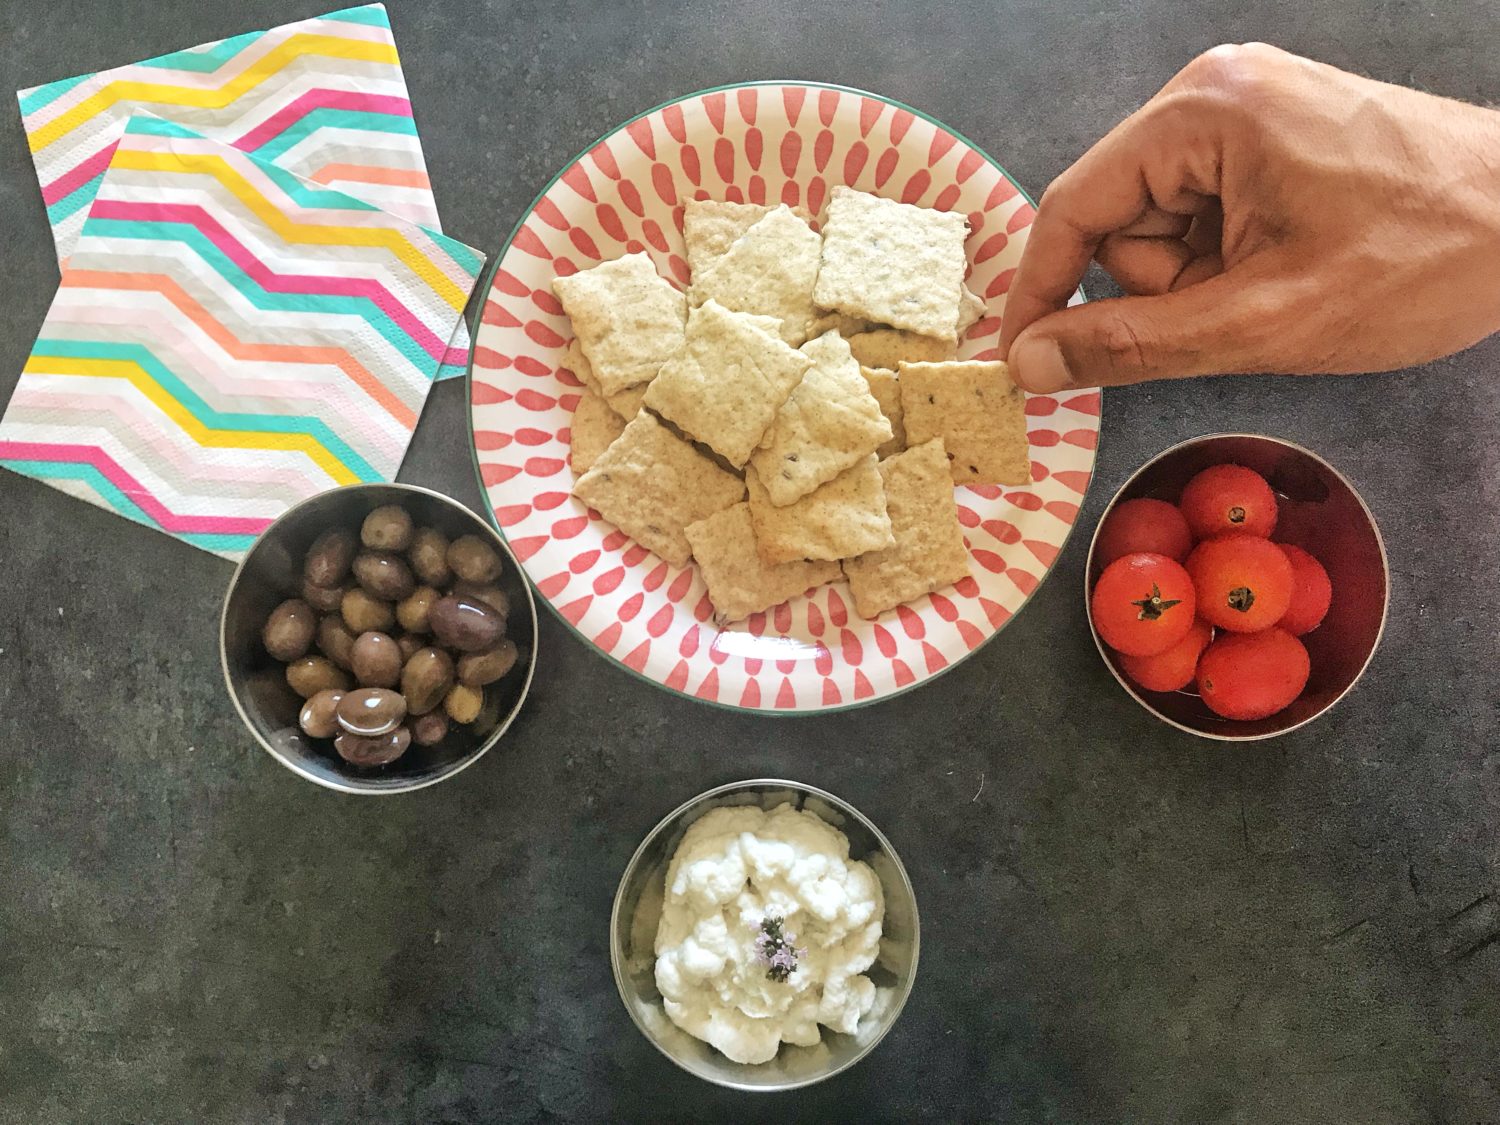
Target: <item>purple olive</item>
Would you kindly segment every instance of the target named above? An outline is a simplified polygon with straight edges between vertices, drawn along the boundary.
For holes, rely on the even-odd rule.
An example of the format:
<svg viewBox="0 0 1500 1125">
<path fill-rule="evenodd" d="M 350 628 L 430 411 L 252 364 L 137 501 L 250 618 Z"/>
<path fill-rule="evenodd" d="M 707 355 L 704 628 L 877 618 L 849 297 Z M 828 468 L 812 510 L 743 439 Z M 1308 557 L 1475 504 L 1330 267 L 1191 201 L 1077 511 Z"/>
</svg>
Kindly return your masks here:
<svg viewBox="0 0 1500 1125">
<path fill-rule="evenodd" d="M 366 737 L 384 735 L 397 728 L 407 715 L 406 700 L 398 693 L 389 689 L 369 687 L 348 691 L 339 704 L 336 713 L 338 722 L 345 732 Z"/>
<path fill-rule="evenodd" d="M 494 648 L 505 635 L 506 618 L 487 603 L 474 598 L 461 595 L 450 595 L 436 601 L 431 607 L 429 618 L 431 630 L 445 646 L 463 652 L 481 652 Z"/>
<path fill-rule="evenodd" d="M 410 747 L 411 733 L 405 726 L 399 726 L 393 730 L 379 736 L 359 736 L 346 731 L 339 733 L 335 739 L 335 747 L 339 755 L 351 764 L 364 767 L 375 767 L 387 765 L 399 758 Z"/>
</svg>

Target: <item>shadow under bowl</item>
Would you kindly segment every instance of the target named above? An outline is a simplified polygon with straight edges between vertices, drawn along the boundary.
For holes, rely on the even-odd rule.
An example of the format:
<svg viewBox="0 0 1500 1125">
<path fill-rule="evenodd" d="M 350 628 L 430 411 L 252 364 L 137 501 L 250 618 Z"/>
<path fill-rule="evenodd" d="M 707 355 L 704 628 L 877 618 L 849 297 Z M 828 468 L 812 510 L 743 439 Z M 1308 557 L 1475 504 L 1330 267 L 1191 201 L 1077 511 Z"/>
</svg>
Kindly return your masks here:
<svg viewBox="0 0 1500 1125">
<path fill-rule="evenodd" d="M 871 1052 L 895 1023 L 911 991 L 919 958 L 919 919 L 913 887 L 895 849 L 874 824 L 847 802 L 815 787 L 780 779 L 755 779 L 723 785 L 701 794 L 672 811 L 650 831 L 627 865 L 615 896 L 611 919 L 610 954 L 616 985 L 634 1024 L 659 1051 L 684 1070 L 713 1084 L 748 1092 L 781 1092 L 818 1083 L 851 1067 Z M 788 803 L 818 816 L 848 837 L 851 857 L 867 863 L 880 881 L 886 906 L 879 958 L 866 974 L 877 987 L 876 1004 L 851 1036 L 822 1028 L 821 1042 L 815 1048 L 783 1045 L 773 1061 L 754 1065 L 738 1064 L 670 1022 L 654 979 L 655 937 L 664 901 L 667 866 L 690 825 L 712 809 L 725 806 L 757 806 L 768 810 Z"/>
<path fill-rule="evenodd" d="M 1389 595 L 1389 570 L 1383 542 L 1374 517 L 1350 481 L 1312 451 L 1281 439 L 1255 434 L 1214 434 L 1191 439 L 1156 455 L 1125 482 L 1104 510 L 1091 542 L 1086 568 L 1084 597 L 1090 625 L 1099 652 L 1121 686 L 1149 712 L 1180 730 L 1223 741 L 1253 741 L 1279 736 L 1303 726 L 1328 711 L 1354 687 L 1372 659 L 1385 625 Z M 1122 501 L 1148 497 L 1176 504 L 1187 481 L 1207 467 L 1228 463 L 1245 466 L 1264 476 L 1277 496 L 1279 515 L 1273 540 L 1299 546 L 1317 558 L 1328 573 L 1334 595 L 1326 618 L 1315 630 L 1301 637 L 1310 658 L 1312 672 L 1302 695 L 1284 710 L 1264 720 L 1226 720 L 1210 711 L 1192 687 L 1173 693 L 1150 692 L 1136 686 L 1125 673 L 1119 657 L 1101 641 L 1093 621 L 1090 595 L 1102 569 L 1096 557 L 1099 528 Z"/>
<path fill-rule="evenodd" d="M 221 618 L 220 654 L 226 685 L 239 715 L 264 749 L 295 773 L 322 786 L 347 793 L 392 794 L 423 788 L 456 775 L 500 741 L 524 703 L 535 668 L 537 625 L 533 594 L 508 546 L 485 520 L 447 496 L 414 485 L 382 484 L 349 485 L 321 493 L 288 510 L 258 537 L 230 581 Z M 407 509 L 417 527 L 432 526 L 451 539 L 470 534 L 484 538 L 502 559 L 502 574 L 496 583 L 511 601 L 506 632 L 520 650 L 517 665 L 505 677 L 486 688 L 487 712 L 495 724 L 483 730 L 454 723 L 438 746 L 413 746 L 391 765 L 372 769 L 353 766 L 334 753 L 331 740 L 309 739 L 297 725 L 302 701 L 285 682 L 284 665 L 267 654 L 261 642 L 262 625 L 278 603 L 300 595 L 303 559 L 312 542 L 325 531 L 344 527 L 356 532 L 371 509 L 395 503 Z"/>
</svg>

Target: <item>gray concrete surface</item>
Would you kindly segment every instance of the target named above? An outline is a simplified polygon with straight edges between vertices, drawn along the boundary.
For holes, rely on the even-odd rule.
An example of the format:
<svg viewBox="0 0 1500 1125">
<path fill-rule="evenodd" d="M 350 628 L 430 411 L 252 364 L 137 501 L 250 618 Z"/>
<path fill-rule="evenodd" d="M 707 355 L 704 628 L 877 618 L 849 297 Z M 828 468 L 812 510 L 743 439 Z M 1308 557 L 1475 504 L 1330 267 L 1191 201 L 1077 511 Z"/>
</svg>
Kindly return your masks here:
<svg viewBox="0 0 1500 1125">
<path fill-rule="evenodd" d="M 1087 638 L 1079 589 L 1084 543 L 1076 537 L 1027 613 L 962 669 L 891 704 L 813 721 L 773 722 L 708 710 L 636 682 L 588 651 L 549 616 L 531 707 L 503 747 L 455 782 L 397 800 L 353 800 L 318 790 L 274 764 L 241 729 L 219 683 L 214 632 L 229 565 L 9 474 L 0 483 L 0 1120 L 7 1122 L 797 1121 L 1488 1122 L 1500 1121 L 1500 770 L 1495 692 L 1500 341 L 1424 370 L 1361 380 L 1244 380 L 1143 388 L 1109 396 L 1099 471 L 1082 526 L 1137 463 L 1178 438 L 1227 427 L 1273 432 L 1317 448 L 1356 479 L 1384 526 L 1395 576 L 1392 624 L 1365 685 L 1327 720 L 1269 747 L 1209 746 L 1156 725 L 1112 683 Z M 920 107 L 976 139 L 1036 190 L 1196 52 L 1219 41 L 1261 38 L 1380 77 L 1479 101 L 1500 95 L 1491 9 L 1458 0 L 1206 3 L 1054 0 L 1044 3 L 639 2 L 611 5 L 393 0 L 392 17 L 447 228 L 492 252 L 541 183 L 579 148 L 622 119 L 669 96 L 736 79 L 812 76 L 879 90 Z M 713 783 L 768 772 L 830 786 L 880 822 L 905 855 L 922 903 L 925 951 L 915 997 L 893 1035 L 857 1070 L 808 1092 L 756 1100 L 710 1088 L 671 1068 L 636 1033 L 613 992 L 604 938 L 613 885 L 633 846 L 664 810 Z M 327 10 L 332 0 L 8 0 L 0 5 L 0 86 L 12 89 Z M 56 282 L 43 210 L 14 110 L 0 114 L 0 395 L 12 387 Z M 435 392 L 403 476 L 475 503 L 459 384 Z"/>
</svg>

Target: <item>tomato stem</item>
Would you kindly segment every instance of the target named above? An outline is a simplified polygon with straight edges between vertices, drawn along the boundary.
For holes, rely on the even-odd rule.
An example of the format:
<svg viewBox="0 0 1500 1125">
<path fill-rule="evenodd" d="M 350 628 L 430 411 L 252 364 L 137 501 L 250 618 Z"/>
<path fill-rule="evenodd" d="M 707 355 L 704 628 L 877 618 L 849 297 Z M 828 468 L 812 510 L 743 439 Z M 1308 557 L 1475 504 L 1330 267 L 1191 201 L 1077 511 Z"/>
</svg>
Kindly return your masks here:
<svg viewBox="0 0 1500 1125">
<path fill-rule="evenodd" d="M 1156 620 L 1162 617 L 1166 610 L 1180 603 L 1180 599 L 1163 599 L 1158 585 L 1153 582 L 1150 596 L 1130 602 L 1141 610 L 1137 620 Z"/>
<path fill-rule="evenodd" d="M 1253 605 L 1255 601 L 1254 592 L 1249 587 L 1241 586 L 1229 591 L 1227 601 L 1229 607 L 1240 612 L 1247 612 Z"/>
</svg>

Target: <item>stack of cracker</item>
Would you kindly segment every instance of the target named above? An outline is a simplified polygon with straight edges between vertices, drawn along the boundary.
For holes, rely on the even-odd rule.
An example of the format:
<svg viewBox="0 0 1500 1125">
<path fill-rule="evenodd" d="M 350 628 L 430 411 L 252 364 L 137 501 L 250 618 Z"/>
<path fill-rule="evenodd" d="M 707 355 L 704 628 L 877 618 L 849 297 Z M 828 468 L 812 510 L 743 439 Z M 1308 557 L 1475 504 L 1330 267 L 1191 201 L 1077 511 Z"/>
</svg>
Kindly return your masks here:
<svg viewBox="0 0 1500 1125">
<path fill-rule="evenodd" d="M 815 586 L 847 577 L 857 613 L 869 618 L 968 576 L 970 566 L 953 494 L 954 484 L 1027 484 L 1030 478 L 1023 395 L 1010 380 L 1004 363 L 956 360 L 958 338 L 984 314 L 984 303 L 965 287 L 965 216 L 925 209 L 836 186 L 820 234 L 802 210 L 739 203 L 689 202 L 682 223 L 693 282 L 685 295 L 657 275 L 646 254 L 630 255 L 554 281 L 554 290 L 575 328 L 564 363 L 585 387 L 571 425 L 576 496 L 674 566 L 697 560 L 721 623 L 764 611 Z"/>
</svg>

